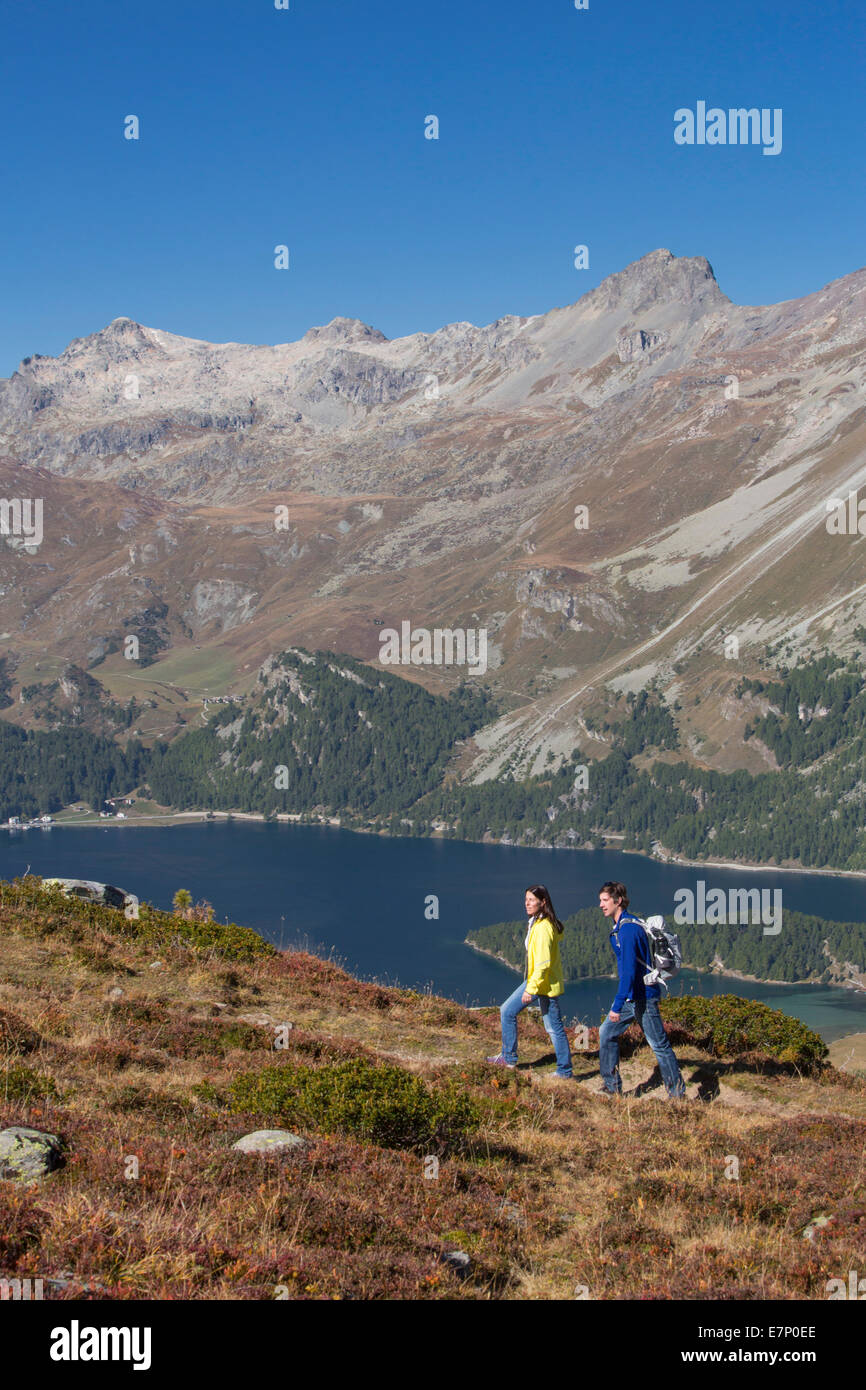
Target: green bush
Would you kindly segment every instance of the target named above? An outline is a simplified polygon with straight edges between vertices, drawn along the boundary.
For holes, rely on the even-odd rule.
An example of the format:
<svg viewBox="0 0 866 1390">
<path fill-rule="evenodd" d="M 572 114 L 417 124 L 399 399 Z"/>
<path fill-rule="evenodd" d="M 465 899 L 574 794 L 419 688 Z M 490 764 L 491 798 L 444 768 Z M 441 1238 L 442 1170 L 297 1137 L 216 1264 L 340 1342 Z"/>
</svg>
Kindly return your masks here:
<svg viewBox="0 0 866 1390">
<path fill-rule="evenodd" d="M 42 1098 L 57 1098 L 59 1094 L 56 1084 L 50 1076 L 36 1071 L 25 1065 L 11 1064 L 0 1070 L 0 1100 L 7 1102 L 21 1101 L 29 1102 Z"/>
<path fill-rule="evenodd" d="M 118 971 L 118 964 L 104 946 L 98 945 L 94 947 L 81 943 L 77 943 L 72 947 L 71 956 L 75 963 L 98 974 L 115 975 Z"/>
<path fill-rule="evenodd" d="M 385 1147 L 428 1151 L 460 1141 L 479 1125 L 479 1112 L 470 1097 L 453 1085 L 440 1089 L 429 1089 L 420 1078 L 395 1065 L 375 1065 L 361 1057 L 346 1061 L 315 1068 L 289 1063 L 265 1068 L 236 1078 L 229 1089 L 229 1108 L 236 1113 L 266 1114 L 269 1120 L 345 1133 Z"/>
<path fill-rule="evenodd" d="M 707 998 L 690 996 L 665 1000 L 659 1005 L 664 1022 L 681 1026 L 702 1049 L 717 1057 L 728 1057 L 747 1052 L 759 1052 L 784 1063 L 809 1071 L 818 1070 L 829 1052 L 822 1038 L 800 1021 L 757 1001 L 726 994 Z"/>
<path fill-rule="evenodd" d="M 86 942 L 92 931 L 99 929 L 118 938 L 135 941 L 162 950 L 178 945 L 189 947 L 198 952 L 210 952 L 229 960 L 245 962 L 277 955 L 276 949 L 253 930 L 236 924 L 221 924 L 217 921 L 189 920 L 142 903 L 138 920 L 128 920 L 121 910 L 66 896 L 59 886 L 45 887 L 37 876 L 27 875 L 10 882 L 0 882 L 0 906 L 12 907 L 16 913 L 16 929 L 43 935 L 58 933 L 70 940 Z M 31 921 L 24 915 L 29 910 Z"/>
<path fill-rule="evenodd" d="M 199 1024 L 181 1023 L 160 1034 L 160 1042 L 172 1055 L 180 1057 L 223 1056 L 231 1050 L 258 1051 L 272 1048 L 274 1035 L 264 1028 L 237 1021 L 227 1025 L 216 1020 Z"/>
</svg>

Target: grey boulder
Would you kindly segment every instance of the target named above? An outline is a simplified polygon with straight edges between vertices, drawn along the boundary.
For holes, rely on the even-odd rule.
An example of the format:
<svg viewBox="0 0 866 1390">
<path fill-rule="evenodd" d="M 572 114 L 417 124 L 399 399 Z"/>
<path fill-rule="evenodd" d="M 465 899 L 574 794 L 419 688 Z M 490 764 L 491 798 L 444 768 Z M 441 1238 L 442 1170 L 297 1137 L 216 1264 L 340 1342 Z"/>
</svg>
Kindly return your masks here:
<svg viewBox="0 0 866 1390">
<path fill-rule="evenodd" d="M 286 1130 L 278 1129 L 253 1131 L 239 1139 L 232 1145 L 233 1149 L 242 1152 L 251 1152 L 268 1153 L 287 1148 L 304 1148 L 308 1144 L 305 1139 Z"/>
<path fill-rule="evenodd" d="M 14 1126 L 0 1131 L 0 1180 L 34 1181 L 62 1165 L 63 1160 L 61 1140 L 55 1135 L 24 1126 Z"/>
</svg>

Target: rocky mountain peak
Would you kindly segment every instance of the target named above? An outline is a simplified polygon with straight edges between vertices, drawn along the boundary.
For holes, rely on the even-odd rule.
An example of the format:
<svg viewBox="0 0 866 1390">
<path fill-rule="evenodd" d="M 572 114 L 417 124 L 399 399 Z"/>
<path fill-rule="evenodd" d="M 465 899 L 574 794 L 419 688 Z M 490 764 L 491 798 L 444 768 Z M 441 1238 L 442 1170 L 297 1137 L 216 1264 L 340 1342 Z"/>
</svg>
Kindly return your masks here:
<svg viewBox="0 0 866 1390">
<path fill-rule="evenodd" d="M 327 325 L 311 327 L 304 336 L 303 342 L 337 343 L 360 342 L 388 342 L 386 336 L 379 330 L 357 319 L 339 316 L 331 320 Z"/>
<path fill-rule="evenodd" d="M 667 249 L 659 248 L 604 279 L 600 285 L 583 297 L 582 304 L 602 312 L 622 309 L 635 313 L 656 304 L 675 302 L 699 306 L 708 310 L 729 305 L 730 301 L 719 288 L 711 265 L 705 257 L 676 257 Z"/>
<path fill-rule="evenodd" d="M 88 338 L 74 340 L 73 342 L 103 344 L 121 344 L 125 346 L 153 346 L 150 330 L 131 318 L 121 316 L 114 319 L 102 329 Z"/>
<path fill-rule="evenodd" d="M 72 358 L 90 357 L 95 354 L 100 360 L 118 362 L 130 357 L 138 358 L 143 352 L 152 352 L 159 347 L 152 330 L 127 317 L 117 317 L 102 329 L 92 334 L 72 340 L 58 358 L 45 360 L 58 364 L 65 364 Z"/>
</svg>

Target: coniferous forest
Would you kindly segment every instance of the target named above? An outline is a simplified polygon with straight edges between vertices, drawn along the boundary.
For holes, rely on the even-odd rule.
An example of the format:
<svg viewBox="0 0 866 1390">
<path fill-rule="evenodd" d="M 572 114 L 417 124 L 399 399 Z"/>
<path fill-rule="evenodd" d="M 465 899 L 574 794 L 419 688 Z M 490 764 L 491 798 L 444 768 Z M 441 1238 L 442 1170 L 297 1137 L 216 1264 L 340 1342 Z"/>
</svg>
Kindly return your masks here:
<svg viewBox="0 0 866 1390">
<path fill-rule="evenodd" d="M 248 698 L 220 707 L 206 725 L 148 749 L 133 740 L 124 751 L 115 741 L 77 729 L 25 732 L 0 718 L 0 817 L 54 811 L 80 797 L 99 807 L 105 798 L 147 782 L 158 803 L 174 808 L 340 816 L 347 826 L 378 826 L 396 834 L 439 835 L 470 840 L 492 839 L 539 847 L 599 846 L 612 834 L 621 848 L 650 852 L 654 844 L 683 857 L 866 871 L 866 782 L 866 687 L 855 662 L 825 656 L 766 681 L 742 681 L 737 694 L 759 697 L 766 712 L 746 726 L 745 738 L 758 737 L 777 756 L 780 771 L 723 773 L 655 758 L 679 749 L 676 714 L 653 689 L 628 697 L 623 712 L 603 725 L 611 750 L 604 759 L 587 760 L 578 748 L 540 775 L 519 780 L 510 773 L 475 786 L 458 780 L 454 765 L 464 742 L 500 712 L 487 690 L 468 681 L 445 697 L 345 656 L 292 649 L 274 660 L 265 679 Z"/>
<path fill-rule="evenodd" d="M 106 799 L 133 790 L 146 776 L 149 755 L 137 741 L 131 741 L 125 750 L 112 740 L 80 729 L 25 731 L 0 718 L 0 820 L 14 815 L 31 818 L 41 813 L 52 814 L 81 799 L 97 810 Z"/>
<path fill-rule="evenodd" d="M 227 808 L 268 813 L 321 810 L 383 816 L 404 811 L 440 784 L 455 745 L 492 717 L 490 698 L 480 686 L 463 685 L 444 699 L 389 673 L 374 672 L 352 658 L 292 651 L 282 655 L 265 692 L 245 706 L 225 706 L 206 729 L 195 730 L 166 748 L 156 747 L 147 773 L 153 793 L 159 802 L 180 807 Z"/>
<path fill-rule="evenodd" d="M 679 925 L 666 913 L 667 925 L 680 936 L 684 964 L 698 969 L 721 968 L 765 980 L 829 982 L 834 973 L 833 963 L 849 963 L 859 970 L 866 970 L 866 935 L 862 924 L 833 922 L 785 909 L 783 930 L 777 935 L 764 935 L 760 923 L 749 925 Z M 566 982 L 614 973 L 614 959 L 609 942 L 610 926 L 598 908 L 582 908 L 564 920 L 565 931 L 560 940 L 560 951 Z M 522 969 L 525 959 L 526 920 L 491 924 L 470 933 L 466 940 Z M 643 904 L 646 914 L 658 910 L 655 904 Z"/>
</svg>

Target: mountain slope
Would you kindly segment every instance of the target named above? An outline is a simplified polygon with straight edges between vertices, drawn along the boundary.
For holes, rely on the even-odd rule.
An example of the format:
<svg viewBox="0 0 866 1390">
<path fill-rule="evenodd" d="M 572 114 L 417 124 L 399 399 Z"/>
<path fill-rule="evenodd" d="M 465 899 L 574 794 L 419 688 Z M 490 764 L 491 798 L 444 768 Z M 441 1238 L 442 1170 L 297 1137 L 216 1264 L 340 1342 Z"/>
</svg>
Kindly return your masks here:
<svg viewBox="0 0 866 1390">
<path fill-rule="evenodd" d="M 488 679 L 510 710 L 484 737 L 467 776 L 484 780 L 508 765 L 525 774 L 570 751 L 590 708 L 657 675 L 669 697 L 691 707 L 686 756 L 719 768 L 768 766 L 757 746 L 743 748 L 742 723 L 720 717 L 726 698 L 770 643 L 787 642 L 794 657 L 824 645 L 848 653 L 866 612 L 857 536 L 828 534 L 825 503 L 866 483 L 866 271 L 856 272 L 802 299 L 756 308 L 734 305 L 722 292 L 707 261 L 658 250 L 616 273 L 574 304 L 529 318 L 507 316 L 483 328 L 461 323 L 390 342 L 373 328 L 344 318 L 277 347 L 205 343 L 119 319 L 54 358 L 29 358 L 0 389 L 0 479 L 9 496 L 45 496 L 45 540 L 33 554 L 11 536 L 0 552 L 0 585 L 12 596 L 3 641 L 18 684 L 32 683 L 39 651 L 95 669 L 115 698 L 154 698 L 163 732 L 173 728 L 186 696 L 242 691 L 266 657 L 293 644 L 334 648 L 375 663 L 382 624 L 486 628 L 491 646 Z M 429 665 L 403 672 L 435 689 L 448 689 L 457 672 Z M 144 637 L 146 670 L 121 656 L 128 635 Z"/>
<path fill-rule="evenodd" d="M 165 805 L 240 809 L 268 813 L 308 811 L 317 808 L 387 816 L 407 807 L 440 784 L 455 743 L 468 737 L 484 720 L 488 704 L 481 690 L 463 686 L 443 700 L 386 672 L 376 673 L 354 660 L 331 661 L 326 654 L 289 650 L 263 665 L 254 688 L 244 704 L 232 704 L 167 749 L 158 744 L 146 775 L 157 801 Z"/>
<path fill-rule="evenodd" d="M 798 1069 L 753 1053 L 717 1056 L 674 1034 L 690 1097 L 676 1106 L 660 1099 L 649 1050 L 624 1047 L 625 1100 L 617 1107 L 593 1093 L 599 1077 L 593 1043 L 575 1057 L 576 1085 L 555 1081 L 547 1038 L 538 1021 L 522 1020 L 522 1069 L 501 1075 L 481 1061 L 498 1043 L 498 1010 L 466 1010 L 446 1000 L 352 979 L 332 964 L 299 952 L 278 953 L 246 929 L 143 909 L 137 923 L 115 910 L 64 899 L 27 879 L 0 885 L 3 974 L 0 984 L 0 1127 L 29 1124 L 62 1140 L 64 1165 L 34 1186 L 0 1180 L 0 1268 L 5 1278 L 43 1278 L 47 1297 L 62 1299 L 573 1299 L 826 1300 L 829 1282 L 857 1269 L 864 1233 L 861 1163 L 866 1112 L 866 1082 L 825 1066 Z M 239 1153 L 231 1147 L 242 1134 L 266 1127 L 289 1128 L 306 1143 L 281 1154 Z"/>
</svg>

